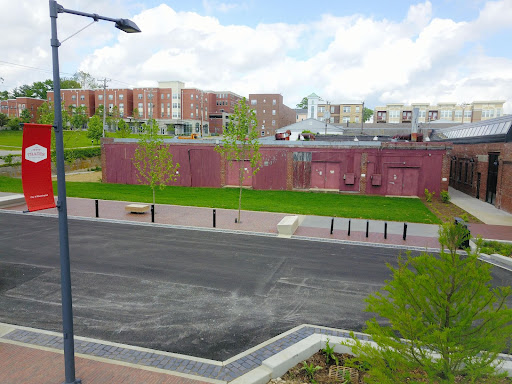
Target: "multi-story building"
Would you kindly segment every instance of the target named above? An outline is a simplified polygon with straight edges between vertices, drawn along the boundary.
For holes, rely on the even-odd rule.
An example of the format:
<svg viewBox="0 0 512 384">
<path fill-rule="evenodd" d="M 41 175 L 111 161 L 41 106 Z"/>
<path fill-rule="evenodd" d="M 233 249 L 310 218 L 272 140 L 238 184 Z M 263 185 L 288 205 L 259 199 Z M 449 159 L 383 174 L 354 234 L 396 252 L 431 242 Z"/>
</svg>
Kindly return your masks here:
<svg viewBox="0 0 512 384">
<path fill-rule="evenodd" d="M 292 124 L 296 122 L 296 117 L 295 110 L 288 107 L 283 103 L 283 96 L 280 94 L 249 94 L 249 105 L 251 109 L 255 110 L 258 122 L 261 132 L 261 136 L 271 136 L 275 135 L 277 129 Z"/>
<path fill-rule="evenodd" d="M 86 113 L 90 118 L 95 112 L 95 95 L 94 90 L 84 89 L 61 89 L 61 99 L 64 106 L 67 110 L 71 107 L 75 108 L 80 106 L 86 108 Z M 54 101 L 54 91 L 48 91 L 47 96 L 47 101 L 53 103 Z"/>
<path fill-rule="evenodd" d="M 341 103 L 336 103 L 322 102 L 321 98 L 313 92 L 312 94 L 308 96 L 308 105 L 307 118 L 311 118 L 323 121 L 333 124 L 360 123 L 363 118 L 363 112 L 364 106 L 363 102 L 349 101 Z"/>
<path fill-rule="evenodd" d="M 41 99 L 28 97 L 18 97 L 14 99 L 2 100 L 0 102 L 0 112 L 6 115 L 11 118 L 15 117 L 19 118 L 24 109 L 26 109 L 30 112 L 31 118 L 30 122 L 33 123 L 37 122 L 38 117 L 38 108 L 46 101 Z"/>
<path fill-rule="evenodd" d="M 374 122 L 379 123 L 408 123 L 412 122 L 413 109 L 417 107 L 419 111 L 418 118 L 418 122 L 423 123 L 436 120 L 453 121 L 457 123 L 467 123 L 476 122 L 502 116 L 503 110 L 504 100 L 496 100 L 494 101 L 475 101 L 472 103 L 464 103 L 458 104 L 454 102 L 441 102 L 436 105 L 431 105 L 428 103 L 412 103 L 410 106 L 402 103 L 389 103 L 384 106 L 376 106 L 374 112 Z"/>
<path fill-rule="evenodd" d="M 222 134 L 223 131 L 229 123 L 229 119 L 234 110 L 235 106 L 243 96 L 241 96 L 229 91 L 210 92 L 208 116 L 210 127 L 210 133 L 215 134 Z"/>
</svg>

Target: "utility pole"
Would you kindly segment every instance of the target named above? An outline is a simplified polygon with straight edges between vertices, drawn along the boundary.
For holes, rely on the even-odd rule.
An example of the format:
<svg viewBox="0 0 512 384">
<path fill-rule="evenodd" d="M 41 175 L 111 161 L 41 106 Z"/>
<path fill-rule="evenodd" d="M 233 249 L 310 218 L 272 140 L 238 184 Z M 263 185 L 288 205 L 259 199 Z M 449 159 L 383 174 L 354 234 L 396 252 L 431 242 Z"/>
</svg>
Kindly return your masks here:
<svg viewBox="0 0 512 384">
<path fill-rule="evenodd" d="M 103 81 L 103 137 L 105 137 L 106 116 L 106 87 L 107 81 L 111 81 L 106 79 L 108 78 L 104 78 Z"/>
<path fill-rule="evenodd" d="M 201 139 L 203 136 L 203 104 L 203 99 L 204 95 L 203 94 L 203 90 L 201 90 L 201 122 L 200 127 Z"/>
<path fill-rule="evenodd" d="M 362 103 L 361 123 L 361 133 L 363 133 L 364 121 L 364 100 Z"/>
</svg>

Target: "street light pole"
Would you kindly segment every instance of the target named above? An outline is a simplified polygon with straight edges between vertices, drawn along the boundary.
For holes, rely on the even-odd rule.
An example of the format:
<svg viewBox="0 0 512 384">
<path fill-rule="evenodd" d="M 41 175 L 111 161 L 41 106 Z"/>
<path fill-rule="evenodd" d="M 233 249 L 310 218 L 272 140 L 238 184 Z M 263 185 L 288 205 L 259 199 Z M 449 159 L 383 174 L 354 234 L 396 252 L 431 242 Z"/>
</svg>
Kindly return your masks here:
<svg viewBox="0 0 512 384">
<path fill-rule="evenodd" d="M 49 0 L 49 7 L 51 23 L 51 37 L 54 95 L 54 125 L 56 144 L 56 157 L 58 188 L 58 199 L 57 204 L 59 220 L 59 233 L 61 280 L 61 294 L 63 325 L 63 339 L 65 366 L 65 384 L 80 384 L 81 380 L 75 378 L 74 343 L 71 286 L 68 227 L 64 160 L 63 129 L 61 103 L 60 75 L 58 51 L 60 44 L 57 35 L 57 21 L 58 13 L 68 13 L 93 18 L 96 22 L 100 19 L 115 22 L 116 27 L 126 32 L 140 32 L 139 28 L 132 21 L 124 19 L 115 19 L 66 9 L 54 0 Z"/>
</svg>

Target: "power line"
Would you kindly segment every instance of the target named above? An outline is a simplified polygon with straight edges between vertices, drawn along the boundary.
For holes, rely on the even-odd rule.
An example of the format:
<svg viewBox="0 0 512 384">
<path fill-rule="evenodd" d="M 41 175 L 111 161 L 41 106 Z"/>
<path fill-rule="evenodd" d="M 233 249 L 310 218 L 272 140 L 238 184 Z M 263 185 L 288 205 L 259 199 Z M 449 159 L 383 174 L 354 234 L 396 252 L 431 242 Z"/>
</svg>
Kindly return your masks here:
<svg viewBox="0 0 512 384">
<path fill-rule="evenodd" d="M 19 64 L 0 60 L 0 64 L 11 66 L 18 67 L 35 70 L 43 72 L 53 73 L 53 71 L 49 69 L 46 69 L 35 67 Z M 111 79 L 109 80 L 113 81 L 117 83 L 124 84 L 130 86 L 130 84 L 126 82 L 119 80 L 115 79 Z M 61 74 L 70 75 L 70 76 L 74 76 L 76 72 L 74 73 L 69 73 L 60 71 Z M 103 76 L 91 76 L 94 77 L 98 77 L 96 78 L 105 77 Z"/>
</svg>

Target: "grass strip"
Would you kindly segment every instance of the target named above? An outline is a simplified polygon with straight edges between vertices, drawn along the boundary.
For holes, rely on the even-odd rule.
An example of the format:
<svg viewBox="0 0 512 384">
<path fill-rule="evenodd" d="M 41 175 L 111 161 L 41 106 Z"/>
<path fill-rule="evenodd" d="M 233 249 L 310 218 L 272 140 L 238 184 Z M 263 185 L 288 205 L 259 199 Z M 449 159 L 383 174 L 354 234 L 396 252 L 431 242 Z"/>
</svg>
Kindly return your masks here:
<svg viewBox="0 0 512 384">
<path fill-rule="evenodd" d="M 439 224 L 440 220 L 418 199 L 367 195 L 337 194 L 287 191 L 276 191 L 244 190 L 242 196 L 242 209 L 246 210 L 276 212 L 295 214 L 380 220 L 434 224 Z M 203 188 L 168 186 L 164 189 L 156 191 L 156 204 L 171 204 L 175 205 L 234 209 L 238 209 L 238 189 L 226 188 Z M 112 184 L 88 182 L 66 182 L 67 196 L 94 199 L 152 203 L 152 194 L 149 187 L 141 185 Z M 21 179 L 0 176 L 0 191 L 22 193 Z M 54 181 L 54 191 L 58 190 Z"/>
</svg>

